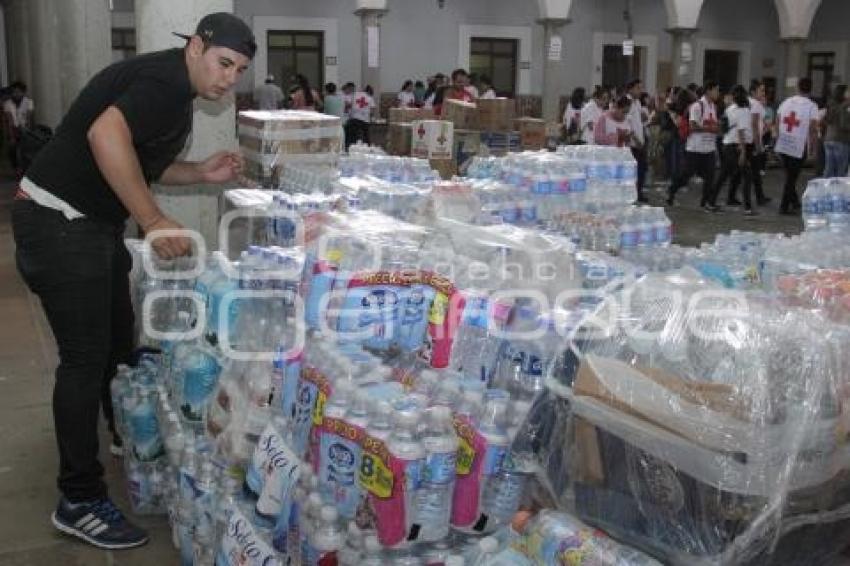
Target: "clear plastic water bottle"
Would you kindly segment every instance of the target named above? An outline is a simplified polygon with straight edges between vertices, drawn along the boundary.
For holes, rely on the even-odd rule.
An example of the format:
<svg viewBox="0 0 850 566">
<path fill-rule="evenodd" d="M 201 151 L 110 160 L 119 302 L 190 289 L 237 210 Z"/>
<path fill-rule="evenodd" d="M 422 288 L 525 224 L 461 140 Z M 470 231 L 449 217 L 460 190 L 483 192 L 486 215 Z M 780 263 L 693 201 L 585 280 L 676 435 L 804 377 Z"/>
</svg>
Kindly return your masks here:
<svg viewBox="0 0 850 566">
<path fill-rule="evenodd" d="M 339 526 L 339 518 L 337 510 L 331 506 L 323 506 L 320 510 L 315 529 L 310 533 L 306 561 L 302 556 L 302 565 L 307 566 L 319 566 L 338 562 L 337 554 L 344 545 L 344 535 Z"/>
<path fill-rule="evenodd" d="M 620 231 L 620 246 L 621 254 L 625 256 L 629 255 L 637 248 L 639 237 L 639 228 L 632 211 L 626 211 L 621 218 Z"/>
<path fill-rule="evenodd" d="M 345 544 L 341 547 L 337 553 L 337 559 L 340 566 L 359 566 L 363 555 L 364 536 L 362 531 L 358 528 L 355 522 L 351 521 L 348 525 L 347 534 Z"/>
<path fill-rule="evenodd" d="M 149 390 L 136 398 L 136 402 L 128 414 L 129 429 L 133 455 L 141 462 L 150 462 L 156 460 L 165 453 L 156 414 L 157 410 L 156 391 Z"/>
<path fill-rule="evenodd" d="M 428 413 L 428 426 L 422 438 L 422 443 L 425 449 L 426 457 L 422 473 L 422 485 L 417 494 L 417 510 L 418 522 L 421 526 L 420 541 L 433 542 L 441 539 L 448 535 L 453 492 L 456 470 L 456 458 L 458 442 L 452 421 L 452 415 L 450 409 L 444 406 L 435 406 Z"/>
<path fill-rule="evenodd" d="M 826 188 L 824 184 L 825 179 L 814 179 L 808 183 L 807 187 L 802 197 L 802 215 L 805 228 L 808 232 L 823 229 L 827 224 L 826 214 L 823 208 L 823 201 L 826 194 Z"/>
<path fill-rule="evenodd" d="M 421 414 L 419 410 L 410 409 L 396 412 L 393 420 L 394 428 L 387 441 L 387 448 L 394 457 L 405 463 L 405 503 L 404 508 L 405 532 L 410 533 L 412 525 L 417 522 L 417 505 L 418 493 L 421 488 L 422 471 L 426 456 L 426 452 L 422 442 L 416 437 Z"/>
<path fill-rule="evenodd" d="M 850 202 L 850 183 L 845 179 L 837 179 L 831 179 L 829 186 L 830 211 L 827 217 L 830 232 L 834 233 L 843 234 L 847 232 L 850 227 L 850 208 L 847 207 Z"/>
<path fill-rule="evenodd" d="M 654 211 L 654 218 L 652 219 L 652 223 L 654 234 L 655 245 L 662 247 L 669 247 L 672 242 L 672 223 L 666 214 L 665 209 L 661 207 L 657 207 L 653 209 Z"/>
<path fill-rule="evenodd" d="M 375 535 L 367 535 L 364 539 L 364 549 L 363 558 L 360 563 L 361 566 L 383 566 L 386 564 L 384 552 L 382 547 Z"/>
<path fill-rule="evenodd" d="M 655 238 L 655 229 L 651 209 L 645 207 L 641 207 L 634 212 L 637 217 L 638 247 L 651 247 L 656 243 Z"/>
</svg>

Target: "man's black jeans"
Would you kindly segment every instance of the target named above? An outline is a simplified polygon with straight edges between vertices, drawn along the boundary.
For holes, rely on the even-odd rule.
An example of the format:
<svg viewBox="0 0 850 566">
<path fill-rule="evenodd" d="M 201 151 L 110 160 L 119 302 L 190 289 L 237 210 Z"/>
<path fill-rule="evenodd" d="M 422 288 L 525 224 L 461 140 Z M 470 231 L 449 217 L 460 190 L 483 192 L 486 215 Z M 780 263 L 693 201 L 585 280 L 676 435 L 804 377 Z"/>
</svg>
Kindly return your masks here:
<svg viewBox="0 0 850 566">
<path fill-rule="evenodd" d="M 116 363 L 128 360 L 133 340 L 133 316 L 128 275 L 132 261 L 123 241 L 124 227 L 84 218 L 68 221 L 61 212 L 41 206 L 31 200 L 15 200 L 12 217 L 18 269 L 28 286 L 40 299 L 58 346 L 59 360 L 53 394 L 53 408 L 60 466 L 58 489 L 72 502 L 86 501 L 106 496 L 106 487 L 102 479 L 104 469 L 98 459 L 98 418 L 102 399 L 107 418 L 111 416 L 109 382 L 114 374 Z"/>
</svg>

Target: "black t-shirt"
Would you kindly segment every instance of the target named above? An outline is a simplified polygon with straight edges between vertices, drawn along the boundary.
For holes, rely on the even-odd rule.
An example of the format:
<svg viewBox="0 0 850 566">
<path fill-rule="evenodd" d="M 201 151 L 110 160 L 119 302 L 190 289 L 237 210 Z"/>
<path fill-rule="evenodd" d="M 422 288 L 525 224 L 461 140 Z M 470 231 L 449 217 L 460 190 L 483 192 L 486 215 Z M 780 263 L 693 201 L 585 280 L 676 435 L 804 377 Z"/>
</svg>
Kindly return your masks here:
<svg viewBox="0 0 850 566">
<path fill-rule="evenodd" d="M 86 135 L 93 122 L 113 104 L 121 111 L 131 131 L 133 143 L 146 181 L 150 183 L 158 179 L 184 147 L 192 125 L 193 94 L 182 48 L 146 54 L 113 64 L 99 72 L 83 89 L 61 122 L 54 137 L 39 153 L 25 175 L 36 185 L 60 198 L 86 216 L 114 223 L 122 223 L 129 214 L 99 171 Z"/>
</svg>

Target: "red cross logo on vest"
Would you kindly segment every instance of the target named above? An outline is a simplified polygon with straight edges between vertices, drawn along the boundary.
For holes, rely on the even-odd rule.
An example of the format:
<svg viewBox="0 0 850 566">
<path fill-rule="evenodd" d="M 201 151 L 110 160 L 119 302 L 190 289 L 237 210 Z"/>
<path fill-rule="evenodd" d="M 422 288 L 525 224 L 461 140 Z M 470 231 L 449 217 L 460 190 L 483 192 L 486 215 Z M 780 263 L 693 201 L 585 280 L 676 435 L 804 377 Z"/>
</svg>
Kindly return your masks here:
<svg viewBox="0 0 850 566">
<path fill-rule="evenodd" d="M 793 111 L 782 120 L 787 127 L 787 132 L 789 133 L 793 131 L 796 127 L 801 125 L 801 121 L 797 119 L 796 113 L 797 112 Z"/>
<path fill-rule="evenodd" d="M 356 102 L 357 106 L 361 109 L 365 108 L 368 106 L 368 102 L 365 97 L 361 97 L 356 100 Z"/>
</svg>

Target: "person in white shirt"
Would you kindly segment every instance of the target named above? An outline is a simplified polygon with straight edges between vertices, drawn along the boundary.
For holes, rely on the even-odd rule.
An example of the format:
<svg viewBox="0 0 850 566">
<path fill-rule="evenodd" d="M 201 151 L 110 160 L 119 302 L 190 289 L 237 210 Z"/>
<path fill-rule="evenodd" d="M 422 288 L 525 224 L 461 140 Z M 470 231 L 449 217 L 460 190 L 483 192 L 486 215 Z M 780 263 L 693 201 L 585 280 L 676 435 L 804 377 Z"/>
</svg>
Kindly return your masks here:
<svg viewBox="0 0 850 566">
<path fill-rule="evenodd" d="M 750 86 L 749 105 L 752 118 L 753 144 L 753 156 L 750 161 L 752 169 L 752 181 L 757 204 L 762 207 L 773 200 L 764 194 L 762 179 L 762 174 L 766 165 L 766 156 L 763 141 L 764 135 L 767 130 L 765 122 L 765 87 L 761 81 L 754 79 Z M 741 177 L 740 173 L 734 176 L 730 185 L 728 200 L 732 202 L 736 201 L 737 189 L 740 183 Z"/>
<path fill-rule="evenodd" d="M 645 147 L 645 131 L 644 110 L 640 102 L 640 97 L 642 93 L 643 87 L 642 83 L 638 78 L 629 82 L 626 86 L 626 92 L 631 102 L 629 113 L 627 117 L 631 129 L 634 135 L 632 139 L 631 148 L 632 153 L 637 163 L 637 186 L 638 202 L 649 202 L 644 194 L 644 185 L 648 165 Z"/>
<path fill-rule="evenodd" d="M 716 103 L 719 98 L 719 85 L 713 81 L 707 81 L 704 87 L 704 93 L 702 97 L 691 105 L 687 111 L 688 117 L 688 135 L 686 143 L 686 161 L 684 171 L 671 185 L 669 190 L 667 204 L 672 207 L 678 189 L 687 184 L 691 177 L 695 175 L 703 179 L 703 186 L 700 206 L 707 212 L 718 212 L 714 190 L 714 183 L 716 163 L 716 137 L 719 130 L 719 124 Z"/>
<path fill-rule="evenodd" d="M 811 150 L 815 146 L 817 126 L 818 107 L 810 98 L 812 83 L 811 79 L 805 77 L 798 80 L 798 94 L 783 101 L 778 110 L 776 125 L 778 133 L 774 151 L 781 156 L 786 172 L 786 178 L 780 208 L 780 214 L 792 214 L 801 210 L 801 202 L 796 190 L 796 184 L 805 160 L 807 149 Z"/>
<path fill-rule="evenodd" d="M 481 92 L 480 99 L 497 99 L 497 94 L 493 88 L 492 83 L 489 77 L 483 74 L 480 78 L 480 88 Z"/>
<path fill-rule="evenodd" d="M 616 100 L 611 109 L 601 114 L 594 127 L 594 143 L 598 145 L 621 147 L 629 147 L 634 140 L 634 134 L 628 119 L 628 115 L 631 105 L 630 99 L 624 95 Z"/>
<path fill-rule="evenodd" d="M 282 90 L 275 82 L 275 77 L 272 75 L 268 75 L 264 84 L 257 87 L 254 94 L 258 109 L 263 110 L 276 110 L 281 108 L 284 98 Z"/>
<path fill-rule="evenodd" d="M 347 147 L 352 144 L 361 141 L 367 144 L 370 143 L 369 129 L 373 111 L 376 105 L 372 95 L 373 95 L 372 87 L 367 85 L 364 90 L 354 93 L 348 121 L 346 126 L 348 134 L 346 136 Z"/>
<path fill-rule="evenodd" d="M 609 96 L 607 91 L 598 85 L 594 91 L 591 100 L 583 107 L 580 115 L 581 141 L 585 143 L 589 144 L 594 142 L 594 126 L 609 104 Z"/>
<path fill-rule="evenodd" d="M 753 120 L 747 90 L 741 85 L 736 85 L 731 92 L 732 102 L 727 108 L 724 114 L 725 131 L 723 136 L 722 165 L 721 171 L 714 193 L 719 195 L 725 182 L 730 179 L 739 176 L 743 178 L 744 215 L 751 216 L 755 214 L 752 205 L 751 198 L 753 146 L 754 142 Z M 742 204 L 733 198 L 731 186 L 726 205 L 734 206 Z"/>
<path fill-rule="evenodd" d="M 4 123 L 4 136 L 8 147 L 10 161 L 17 177 L 22 176 L 22 171 L 18 170 L 22 167 L 19 151 L 19 144 L 23 129 L 33 127 L 33 117 L 34 105 L 32 99 L 26 96 L 27 86 L 23 82 L 17 81 L 10 85 L 10 98 L 3 103 Z"/>
<path fill-rule="evenodd" d="M 398 93 L 396 101 L 396 107 L 401 108 L 414 108 L 416 104 L 416 100 L 414 92 L 414 84 L 412 80 L 406 80 L 403 85 L 401 91 Z"/>
</svg>

